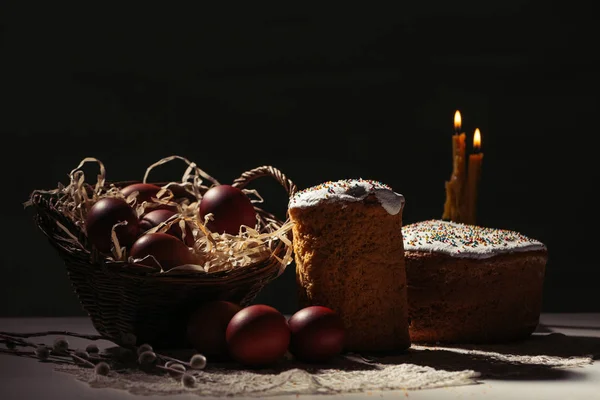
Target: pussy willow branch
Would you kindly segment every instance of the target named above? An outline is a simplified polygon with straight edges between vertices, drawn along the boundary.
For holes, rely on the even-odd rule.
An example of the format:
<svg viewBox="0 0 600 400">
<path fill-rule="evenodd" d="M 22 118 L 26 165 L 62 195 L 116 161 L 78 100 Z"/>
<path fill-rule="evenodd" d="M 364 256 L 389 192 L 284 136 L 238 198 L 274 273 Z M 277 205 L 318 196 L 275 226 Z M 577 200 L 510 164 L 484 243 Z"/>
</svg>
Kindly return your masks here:
<svg viewBox="0 0 600 400">
<path fill-rule="evenodd" d="M 0 353 L 5 354 L 9 354 L 21 356 L 25 356 L 35 358 L 37 358 L 34 353 L 33 351 L 14 350 L 8 349 L 1 349 L 0 347 Z"/>
<path fill-rule="evenodd" d="M 0 333 L 0 339 L 3 339 L 3 341 L 12 343 L 26 347 L 32 347 L 36 348 L 39 346 L 34 343 L 30 342 L 18 337 L 14 337 L 5 333 Z"/>
<path fill-rule="evenodd" d="M 5 349 L 0 349 L 0 354 L 5 354 L 14 355 L 22 357 L 26 357 L 36 359 L 40 359 L 35 355 L 34 351 L 13 350 Z M 53 363 L 58 364 L 66 364 L 70 365 L 74 363 L 73 361 L 66 359 L 56 357 L 51 355 L 48 360 Z"/>
<path fill-rule="evenodd" d="M 91 340 L 107 340 L 111 341 L 111 339 L 101 335 L 85 334 L 76 333 L 67 331 L 54 331 L 36 332 L 24 333 L 4 332 L 0 331 L 0 335 L 10 336 L 14 338 L 23 338 L 38 337 L 54 335 L 67 336 L 74 337 Z"/>
<path fill-rule="evenodd" d="M 13 332 L 0 332 L 0 343 L 11 343 L 25 347 L 30 347 L 37 348 L 44 345 L 42 344 L 38 345 L 32 342 L 23 339 L 23 338 L 38 337 L 53 335 L 67 336 L 81 338 L 91 340 L 111 340 L 101 335 L 94 335 L 82 334 L 65 331 L 47 331 L 45 332 L 15 333 Z M 58 358 L 61 361 L 66 362 L 61 357 L 69 357 L 76 358 L 79 362 L 88 366 L 94 366 L 93 363 L 80 357 L 75 354 L 75 350 L 68 348 L 64 354 L 50 352 L 50 357 Z M 172 361 L 183 365 L 187 367 L 191 367 L 191 363 L 161 354 L 155 353 L 156 358 L 163 362 Z M 28 352 L 11 349 L 0 349 L 0 353 L 18 355 L 36 356 L 34 352 Z M 168 367 L 160 366 L 161 369 L 172 372 L 178 373 L 181 372 Z M 108 360 L 111 358 L 100 355 L 99 360 Z M 137 350 L 139 346 L 122 347 Z"/>
<path fill-rule="evenodd" d="M 51 352 L 48 356 L 48 359 L 52 362 L 62 364 L 72 364 L 74 360 L 72 361 L 68 358 L 74 359 L 83 364 L 90 366 L 95 366 L 90 362 L 75 355 L 75 351 L 72 349 L 66 349 L 65 354 Z M 18 346 L 29 347 L 36 349 L 47 345 L 31 343 L 30 342 L 18 337 L 13 337 L 4 333 L 0 333 L 0 343 L 8 344 L 10 343 Z M 36 355 L 35 350 L 30 351 L 26 351 L 14 349 L 0 349 L 0 353 L 35 358 L 40 358 Z"/>
</svg>

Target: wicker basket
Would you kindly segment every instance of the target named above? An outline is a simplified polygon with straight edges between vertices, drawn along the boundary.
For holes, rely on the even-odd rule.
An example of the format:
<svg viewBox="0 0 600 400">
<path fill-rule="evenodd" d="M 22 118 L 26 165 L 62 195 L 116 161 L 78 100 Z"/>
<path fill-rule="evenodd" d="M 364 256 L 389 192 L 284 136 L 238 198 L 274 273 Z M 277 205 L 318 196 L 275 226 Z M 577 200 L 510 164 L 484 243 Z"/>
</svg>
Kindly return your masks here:
<svg viewBox="0 0 600 400">
<path fill-rule="evenodd" d="M 33 193 L 31 201 L 35 211 L 35 222 L 64 261 L 68 276 L 84 311 L 89 315 L 96 330 L 118 344 L 128 344 L 134 334 L 137 344 L 149 343 L 156 347 L 175 348 L 185 345 L 185 326 L 189 313 L 202 302 L 215 299 L 232 301 L 244 306 L 249 304 L 266 284 L 278 277 L 285 268 L 276 257 L 271 256 L 265 261 L 241 268 L 211 273 L 188 273 L 184 275 L 148 274 L 134 268 L 124 268 L 124 263 L 107 259 L 91 248 L 84 233 L 55 208 L 56 196 L 45 193 Z M 282 172 L 271 166 L 261 166 L 244 173 L 231 184 L 242 189 L 255 179 L 266 176 L 274 177 L 283 187 L 291 198 L 297 188 Z M 255 206 L 258 216 L 264 221 L 282 226 L 283 222 L 261 208 Z M 63 225 L 76 236 L 84 248 L 75 245 L 57 222 Z M 279 240 L 274 253 L 281 258 L 289 246 Z"/>
</svg>

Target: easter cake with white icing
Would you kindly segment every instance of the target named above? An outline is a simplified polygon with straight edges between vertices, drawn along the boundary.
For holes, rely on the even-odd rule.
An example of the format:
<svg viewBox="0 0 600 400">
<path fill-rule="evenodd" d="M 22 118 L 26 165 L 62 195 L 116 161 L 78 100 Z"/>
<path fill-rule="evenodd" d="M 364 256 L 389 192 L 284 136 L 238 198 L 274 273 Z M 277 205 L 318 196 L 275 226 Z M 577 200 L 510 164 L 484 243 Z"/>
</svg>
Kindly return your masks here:
<svg viewBox="0 0 600 400">
<path fill-rule="evenodd" d="M 406 279 L 401 228 L 404 197 L 381 182 L 362 179 L 349 179 L 326 182 L 297 192 L 290 200 L 288 209 L 292 226 L 299 306 L 319 305 L 329 307 L 340 314 L 346 328 L 345 351 L 382 351 L 407 349 L 410 345 L 408 325 Z"/>
<path fill-rule="evenodd" d="M 409 317 L 409 329 L 411 342 L 482 343 L 494 343 L 518 340 L 528 337 L 537 327 L 542 304 L 543 283 L 548 255 L 546 246 L 541 242 L 514 231 L 477 226 L 441 220 L 427 220 L 407 225 L 402 227 L 408 289 Z"/>
</svg>

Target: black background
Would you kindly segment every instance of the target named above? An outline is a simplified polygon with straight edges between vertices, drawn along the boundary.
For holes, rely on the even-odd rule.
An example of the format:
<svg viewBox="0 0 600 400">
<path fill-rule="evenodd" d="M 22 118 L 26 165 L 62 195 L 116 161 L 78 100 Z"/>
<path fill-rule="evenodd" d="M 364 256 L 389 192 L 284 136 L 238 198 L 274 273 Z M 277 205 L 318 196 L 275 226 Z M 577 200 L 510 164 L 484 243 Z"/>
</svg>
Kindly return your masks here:
<svg viewBox="0 0 600 400">
<path fill-rule="evenodd" d="M 451 140 L 454 111 L 460 109 L 469 144 L 475 127 L 481 128 L 484 159 L 479 196 L 479 225 L 516 230 L 544 242 L 549 249 L 544 298 L 544 312 L 600 311 L 598 248 L 600 236 L 596 195 L 599 170 L 596 164 L 598 54 L 592 9 L 571 1 L 562 7 L 519 0 L 486 2 L 335 3 L 262 5 L 243 3 L 193 9 L 169 4 L 105 7 L 101 3 L 63 6 L 50 2 L 3 2 L 0 11 L 0 129 L 2 133 L 2 249 L 0 279 L 0 315 L 82 315 L 59 258 L 33 223 L 31 210 L 22 207 L 32 190 L 54 188 L 85 157 L 96 157 L 106 165 L 109 180 L 141 179 L 148 165 L 173 153 L 188 158 L 225 184 L 247 170 L 262 165 L 275 165 L 301 188 L 329 180 L 358 177 L 383 181 L 405 196 L 404 224 L 441 216 L 445 197 L 444 182 L 451 173 Z M 256 301 L 275 305 L 285 312 L 295 310 L 293 263 L 283 275 L 260 293 Z M 288 197 L 274 180 L 255 183 L 267 202 L 263 206 L 283 218 Z M 178 179 L 186 165 L 174 162 L 156 170 L 155 178 Z M 91 181 L 97 172 L 92 164 L 85 172 Z"/>
</svg>

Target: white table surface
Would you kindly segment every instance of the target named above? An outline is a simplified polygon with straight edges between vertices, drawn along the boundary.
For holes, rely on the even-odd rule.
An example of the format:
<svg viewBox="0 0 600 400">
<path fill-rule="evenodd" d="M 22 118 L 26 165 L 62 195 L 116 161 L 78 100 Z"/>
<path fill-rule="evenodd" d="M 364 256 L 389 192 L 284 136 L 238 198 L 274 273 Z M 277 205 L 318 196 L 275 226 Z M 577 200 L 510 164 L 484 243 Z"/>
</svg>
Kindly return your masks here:
<svg viewBox="0 0 600 400">
<path fill-rule="evenodd" d="M 574 368 L 575 370 L 560 379 L 526 380 L 522 379 L 514 380 L 482 380 L 480 384 L 444 388 L 407 391 L 392 391 L 372 392 L 361 394 L 347 394 L 335 396 L 323 395 L 309 396 L 309 395 L 273 397 L 272 400 L 303 399 L 335 400 L 339 399 L 356 400 L 379 398 L 442 399 L 559 399 L 563 400 L 570 399 L 600 400 L 600 360 L 596 360 L 592 365 Z M 161 399 L 199 399 L 197 395 L 151 396 L 137 396 L 121 390 L 91 388 L 85 383 L 76 380 L 73 376 L 54 371 L 52 365 L 41 363 L 29 358 L 0 354 L 0 400 L 35 399 L 61 400 L 74 399 L 87 399 L 120 400 L 142 398 L 150 400 Z M 597 338 L 600 344 L 600 314 L 543 314 L 540 321 L 540 328 L 545 332 L 557 332 L 572 336 Z M 53 330 L 66 330 L 79 333 L 96 333 L 88 319 L 78 318 L 8 318 L 0 319 L 0 331 L 25 332 L 33 332 Z M 76 347 L 77 339 L 69 338 L 70 342 Z"/>
</svg>

